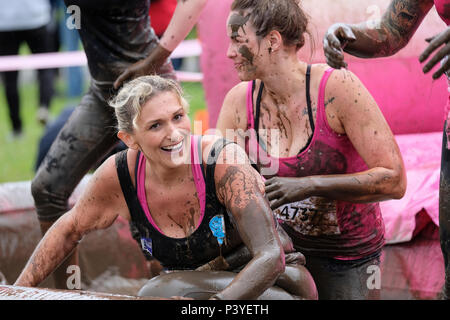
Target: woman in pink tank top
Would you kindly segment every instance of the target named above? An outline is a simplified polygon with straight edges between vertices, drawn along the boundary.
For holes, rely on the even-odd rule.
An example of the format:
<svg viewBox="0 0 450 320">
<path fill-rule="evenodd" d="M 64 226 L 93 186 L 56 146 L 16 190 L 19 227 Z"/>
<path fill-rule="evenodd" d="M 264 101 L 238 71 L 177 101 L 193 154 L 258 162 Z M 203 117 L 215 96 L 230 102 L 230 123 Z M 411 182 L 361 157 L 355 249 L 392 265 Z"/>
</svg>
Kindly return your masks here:
<svg viewBox="0 0 450 320">
<path fill-rule="evenodd" d="M 226 95 L 216 128 L 228 139 L 234 139 L 245 148 L 249 156 L 266 180 L 266 194 L 278 219 L 293 241 L 296 249 L 305 255 L 307 267 L 315 280 L 320 299 L 364 299 L 375 297 L 378 291 L 368 285 L 368 267 L 379 264 L 379 256 L 384 239 L 384 226 L 377 201 L 403 197 L 406 181 L 403 161 L 391 131 L 375 102 L 358 78 L 350 72 L 332 69 L 325 65 L 308 65 L 297 57 L 298 50 L 303 46 L 308 20 L 295 0 L 234 0 L 227 23 L 227 30 L 231 41 L 227 54 L 233 61 L 241 82 Z"/>
<path fill-rule="evenodd" d="M 442 64 L 433 75 L 434 80 L 446 74 L 450 92 L 450 61 L 449 57 L 450 51 L 450 0 L 393 0 L 378 24 L 381 29 L 369 28 L 367 22 L 354 25 L 338 23 L 330 27 L 324 39 L 324 49 L 328 64 L 338 69 L 346 66 L 342 50 L 356 56 L 366 58 L 381 57 L 393 55 L 407 44 L 427 14 L 434 5 L 439 15 L 447 26 L 442 32 L 426 40 L 430 43 L 420 56 L 418 61 L 423 62 L 427 61 L 423 68 L 423 72 L 428 73 L 436 64 Z M 450 300 L 450 93 L 445 106 L 444 119 L 444 126 L 440 179 L 439 202 L 439 222 L 440 240 L 445 266 L 445 282 L 442 297 Z"/>
</svg>

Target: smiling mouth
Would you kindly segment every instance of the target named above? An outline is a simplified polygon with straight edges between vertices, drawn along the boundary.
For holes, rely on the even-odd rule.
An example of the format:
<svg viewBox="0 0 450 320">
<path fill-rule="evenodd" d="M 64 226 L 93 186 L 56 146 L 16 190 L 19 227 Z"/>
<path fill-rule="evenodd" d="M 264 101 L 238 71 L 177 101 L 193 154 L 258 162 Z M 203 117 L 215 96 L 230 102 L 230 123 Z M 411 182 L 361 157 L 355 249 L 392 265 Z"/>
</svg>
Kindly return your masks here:
<svg viewBox="0 0 450 320">
<path fill-rule="evenodd" d="M 183 142 L 183 140 L 182 140 L 177 144 L 169 146 L 161 147 L 162 150 L 166 152 L 177 152 L 182 150 Z"/>
</svg>

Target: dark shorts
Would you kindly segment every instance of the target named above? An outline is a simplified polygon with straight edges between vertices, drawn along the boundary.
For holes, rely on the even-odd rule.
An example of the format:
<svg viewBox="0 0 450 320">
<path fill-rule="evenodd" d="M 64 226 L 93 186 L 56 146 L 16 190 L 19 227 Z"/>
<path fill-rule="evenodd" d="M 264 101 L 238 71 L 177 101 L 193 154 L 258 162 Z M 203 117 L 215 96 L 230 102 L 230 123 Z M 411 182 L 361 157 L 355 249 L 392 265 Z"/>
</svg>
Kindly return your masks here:
<svg viewBox="0 0 450 320">
<path fill-rule="evenodd" d="M 316 284 L 319 300 L 358 300 L 379 299 L 380 295 L 381 282 L 380 261 L 380 251 L 368 257 L 356 260 L 347 261 L 328 258 L 305 255 L 306 261 L 306 267 L 311 274 Z"/>
</svg>

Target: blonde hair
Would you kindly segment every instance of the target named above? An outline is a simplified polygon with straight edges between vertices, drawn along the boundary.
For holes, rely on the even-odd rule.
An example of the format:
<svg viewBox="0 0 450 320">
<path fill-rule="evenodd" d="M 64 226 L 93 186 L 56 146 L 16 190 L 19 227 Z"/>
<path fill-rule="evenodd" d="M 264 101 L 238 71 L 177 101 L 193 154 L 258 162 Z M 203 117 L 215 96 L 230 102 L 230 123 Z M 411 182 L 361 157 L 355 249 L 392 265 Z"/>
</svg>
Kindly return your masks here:
<svg viewBox="0 0 450 320">
<path fill-rule="evenodd" d="M 115 109 L 115 114 L 118 124 L 117 126 L 118 130 L 133 134 L 133 131 L 136 126 L 136 119 L 140 116 L 143 105 L 152 98 L 157 95 L 164 92 L 171 92 L 175 94 L 184 110 L 188 113 L 189 105 L 184 96 L 183 91 L 179 84 L 174 80 L 168 79 L 155 75 L 149 76 L 141 76 L 127 83 L 121 88 L 116 96 L 108 104 Z"/>
</svg>

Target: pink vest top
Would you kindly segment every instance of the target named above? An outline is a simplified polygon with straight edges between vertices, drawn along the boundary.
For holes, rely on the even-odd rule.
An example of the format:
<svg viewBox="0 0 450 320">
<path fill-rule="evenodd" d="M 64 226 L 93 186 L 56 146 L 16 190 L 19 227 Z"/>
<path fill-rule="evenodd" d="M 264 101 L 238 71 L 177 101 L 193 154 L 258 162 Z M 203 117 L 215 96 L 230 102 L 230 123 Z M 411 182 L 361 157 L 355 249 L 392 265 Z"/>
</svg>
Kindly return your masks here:
<svg viewBox="0 0 450 320">
<path fill-rule="evenodd" d="M 274 211 L 278 219 L 293 240 L 297 250 L 313 255 L 325 256 L 343 260 L 351 260 L 365 257 L 379 250 L 384 242 L 384 225 L 378 203 L 362 204 L 327 199 L 322 197 L 312 197 L 301 201 L 284 205 Z M 253 101 L 252 96 L 253 82 L 249 82 L 247 98 L 247 123 L 250 135 L 246 148 L 250 158 L 260 166 L 261 174 L 265 175 L 264 170 L 271 175 L 286 177 L 300 177 L 316 175 L 354 173 L 367 170 L 367 166 L 359 155 L 346 135 L 337 134 L 330 127 L 327 121 L 324 104 L 326 82 L 334 69 L 330 68 L 323 75 L 319 88 L 318 105 L 314 132 L 310 144 L 296 156 L 285 158 L 276 158 L 267 154 L 259 144 L 254 129 Z M 271 173 L 275 168 L 277 172 Z"/>
<path fill-rule="evenodd" d="M 448 0 L 434 0 L 434 3 L 437 11 L 442 20 L 448 25 L 450 24 L 450 1 Z"/>
</svg>

